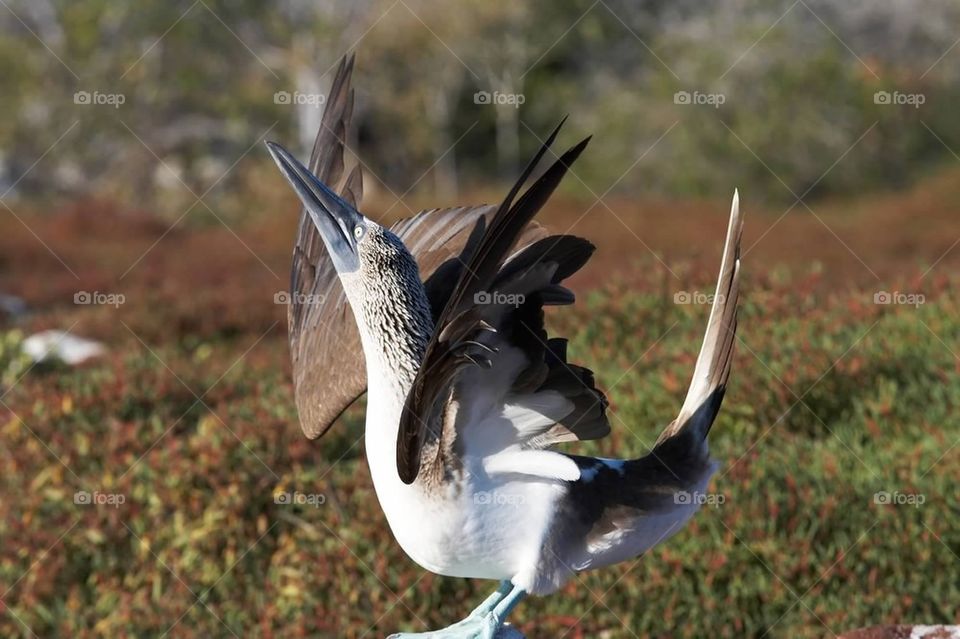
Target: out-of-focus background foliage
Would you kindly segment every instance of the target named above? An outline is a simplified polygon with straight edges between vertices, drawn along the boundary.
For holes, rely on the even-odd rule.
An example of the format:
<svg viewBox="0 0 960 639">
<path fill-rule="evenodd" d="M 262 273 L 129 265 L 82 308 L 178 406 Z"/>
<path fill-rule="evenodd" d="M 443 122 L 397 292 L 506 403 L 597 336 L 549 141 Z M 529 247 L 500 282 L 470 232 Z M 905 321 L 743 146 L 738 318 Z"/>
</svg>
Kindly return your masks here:
<svg viewBox="0 0 960 639">
<path fill-rule="evenodd" d="M 929 0 L 924 3 L 812 0 L 792 4 L 739 0 L 711 3 L 659 1 L 468 3 L 451 10 L 432 2 L 370 1 L 335 3 L 293 0 L 279 3 L 201 1 L 190 3 L 57 2 L 11 2 L 0 15 L 3 112 L 0 184 L 10 186 L 62 134 L 63 142 L 41 170 L 24 175 L 14 192 L 22 195 L 110 193 L 135 206 L 157 203 L 176 212 L 184 195 L 178 176 L 196 191 L 224 197 L 255 177 L 241 169 L 219 178 L 259 137 L 276 137 L 309 148 L 322 111 L 321 97 L 333 65 L 346 50 L 357 48 L 364 81 L 358 85 L 356 148 L 384 188 L 433 190 L 446 197 L 498 175 L 506 179 L 541 136 L 563 113 L 573 114 L 576 127 L 598 138 L 578 173 L 600 194 L 614 184 L 619 191 L 689 195 L 727 194 L 736 183 L 753 197 L 792 201 L 789 194 L 857 194 L 866 189 L 903 187 L 953 156 L 947 147 L 960 144 L 960 128 L 953 108 L 959 98 L 960 56 L 952 55 L 960 7 L 950 0 Z M 899 108 L 873 100 L 877 91 L 924 95 L 922 108 Z M 520 108 L 497 108 L 473 101 L 478 91 L 523 95 Z M 681 107 L 673 100 L 677 91 L 724 95 L 723 104 Z M 73 99 L 76 92 L 123 95 L 122 105 L 77 105 Z M 774 181 L 759 161 L 743 162 L 746 145 L 784 182 Z M 636 160 L 672 126 L 676 127 L 643 160 Z M 820 179 L 830 162 L 846 153 L 845 160 Z M 290 101 L 273 100 L 278 92 L 287 92 Z"/>
<path fill-rule="evenodd" d="M 824 637 L 873 623 L 955 623 L 960 618 L 959 421 L 960 389 L 960 121 L 956 116 L 960 68 L 960 2 L 835 0 L 683 2 L 611 0 L 449 3 L 421 1 L 144 2 L 0 0 L 0 488 L 0 637 L 372 637 L 445 625 L 467 612 L 491 585 L 432 576 L 413 565 L 393 542 L 373 494 L 361 443 L 362 406 L 319 443 L 302 438 L 292 400 L 283 303 L 298 207 L 261 145 L 272 138 L 307 155 L 336 63 L 347 52 L 357 52 L 355 122 L 346 143 L 365 171 L 364 212 L 385 223 L 424 208 L 498 200 L 524 160 L 563 115 L 570 114 L 562 143 L 593 133 L 593 141 L 541 218 L 552 228 L 592 238 L 599 252 L 573 283 L 580 303 L 548 316 L 554 333 L 571 336 L 571 356 L 594 369 L 611 398 L 613 437 L 583 450 L 614 456 L 640 456 L 681 403 L 703 328 L 732 190 L 739 186 L 747 221 L 743 260 L 746 279 L 736 365 L 712 446 L 724 469 L 710 487 L 723 503 L 705 508 L 685 531 L 638 562 L 582 576 L 554 597 L 526 602 L 514 617 L 530 637 Z M 97 341 L 103 353 L 79 365 L 34 359 L 45 329 Z M 315 506 L 283 503 L 282 494 L 311 496 Z"/>
</svg>

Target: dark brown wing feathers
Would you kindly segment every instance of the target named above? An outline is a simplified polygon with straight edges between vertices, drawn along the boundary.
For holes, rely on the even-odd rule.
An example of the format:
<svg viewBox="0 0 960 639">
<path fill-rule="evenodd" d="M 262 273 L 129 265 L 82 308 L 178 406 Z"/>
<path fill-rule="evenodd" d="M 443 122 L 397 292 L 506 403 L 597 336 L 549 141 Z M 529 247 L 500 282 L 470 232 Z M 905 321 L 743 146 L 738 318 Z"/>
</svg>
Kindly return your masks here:
<svg viewBox="0 0 960 639">
<path fill-rule="evenodd" d="M 421 452 L 428 432 L 437 433 L 436 423 L 441 408 L 449 397 L 455 377 L 464 367 L 472 364 L 489 365 L 486 354 L 475 345 L 474 334 L 492 328 L 484 325 L 482 315 L 474 303 L 476 294 L 493 290 L 500 270 L 523 230 L 549 198 L 570 166 L 589 142 L 589 137 L 568 150 L 555 162 L 514 202 L 517 194 L 559 132 L 559 125 L 541 147 L 508 194 L 483 232 L 461 273 L 458 281 L 438 319 L 434 335 L 427 347 L 423 361 L 406 400 L 399 427 L 397 447 L 398 476 L 406 483 L 412 483 L 420 472 Z M 534 252 L 520 266 L 532 264 Z M 547 244 L 537 250 L 542 254 Z"/>
<path fill-rule="evenodd" d="M 359 335 L 341 285 L 318 232 L 306 212 L 301 210 L 291 269 L 291 293 L 288 309 L 288 326 L 296 401 L 302 427 L 307 437 L 312 439 L 322 436 L 339 415 L 364 391 L 366 380 Z M 353 63 L 353 56 L 341 60 L 328 96 L 324 113 L 308 166 L 323 182 L 334 187 L 339 183 L 344 167 L 344 135 L 351 115 L 353 99 L 350 85 Z M 356 202 L 363 196 L 359 169 L 355 169 L 347 186 L 335 190 L 346 199 Z M 360 364 L 341 366 L 331 365 L 342 357 Z"/>
</svg>

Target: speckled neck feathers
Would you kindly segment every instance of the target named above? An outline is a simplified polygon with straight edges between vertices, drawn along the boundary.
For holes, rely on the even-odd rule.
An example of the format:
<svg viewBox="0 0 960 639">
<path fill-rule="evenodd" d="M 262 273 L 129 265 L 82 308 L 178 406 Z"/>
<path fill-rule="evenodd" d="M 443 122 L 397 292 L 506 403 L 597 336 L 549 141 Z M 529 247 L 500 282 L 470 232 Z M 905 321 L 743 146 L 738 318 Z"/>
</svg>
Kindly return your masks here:
<svg viewBox="0 0 960 639">
<path fill-rule="evenodd" d="M 369 375 L 376 370 L 401 402 L 412 384 L 420 365 L 433 329 L 429 302 L 420 277 L 416 262 L 398 238 L 387 230 L 379 228 L 375 232 L 379 237 L 370 237 L 360 271 L 352 275 L 351 299 L 363 339 Z"/>
</svg>

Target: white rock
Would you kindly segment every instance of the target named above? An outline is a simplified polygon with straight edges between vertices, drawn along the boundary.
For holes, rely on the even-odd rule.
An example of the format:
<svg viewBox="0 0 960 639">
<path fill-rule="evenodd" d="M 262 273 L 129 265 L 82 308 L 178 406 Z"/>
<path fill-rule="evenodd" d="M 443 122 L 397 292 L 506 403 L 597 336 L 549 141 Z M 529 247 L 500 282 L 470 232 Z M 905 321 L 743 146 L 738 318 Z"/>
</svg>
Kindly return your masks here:
<svg viewBox="0 0 960 639">
<path fill-rule="evenodd" d="M 106 353 L 106 347 L 101 343 L 72 335 L 64 331 L 56 330 L 47 330 L 32 335 L 25 339 L 22 345 L 23 352 L 36 362 L 59 360 L 71 365 L 77 365 L 89 359 L 100 356 Z"/>
</svg>

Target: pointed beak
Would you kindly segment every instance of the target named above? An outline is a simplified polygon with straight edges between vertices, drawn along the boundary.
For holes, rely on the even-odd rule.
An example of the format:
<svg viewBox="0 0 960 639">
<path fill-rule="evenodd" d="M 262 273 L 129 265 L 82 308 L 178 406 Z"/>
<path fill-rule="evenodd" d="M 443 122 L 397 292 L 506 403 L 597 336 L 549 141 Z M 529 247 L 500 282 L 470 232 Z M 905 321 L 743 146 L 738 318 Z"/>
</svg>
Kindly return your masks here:
<svg viewBox="0 0 960 639">
<path fill-rule="evenodd" d="M 266 145 L 276 163 L 297 194 L 317 229 L 330 255 L 339 274 L 354 272 L 359 269 L 359 258 L 357 250 L 357 227 L 361 228 L 360 236 L 365 229 L 365 218 L 323 183 L 309 170 L 280 145 L 267 141 Z"/>
</svg>

